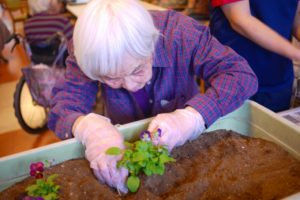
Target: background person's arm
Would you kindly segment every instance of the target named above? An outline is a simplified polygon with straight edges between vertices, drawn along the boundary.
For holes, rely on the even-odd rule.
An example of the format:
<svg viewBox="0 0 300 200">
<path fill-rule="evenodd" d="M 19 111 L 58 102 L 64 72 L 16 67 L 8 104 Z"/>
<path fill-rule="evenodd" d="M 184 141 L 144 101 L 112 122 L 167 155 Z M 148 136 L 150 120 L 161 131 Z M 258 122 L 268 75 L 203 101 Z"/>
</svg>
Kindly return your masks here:
<svg viewBox="0 0 300 200">
<path fill-rule="evenodd" d="M 295 38 L 299 41 L 300 41 L 300 0 L 297 7 L 297 11 L 295 17 L 293 29 L 293 34 Z"/>
<path fill-rule="evenodd" d="M 251 15 L 250 9 L 249 0 L 243 0 L 221 6 L 221 8 L 229 22 L 231 26 L 235 31 L 262 47 L 268 50 L 286 57 L 292 60 L 300 61 L 300 50 L 293 46 L 290 41 L 287 40 L 281 36 L 276 32 L 270 28 L 265 24 L 255 17 Z M 300 37 L 300 31 L 297 29 L 297 38 Z M 294 29 L 299 26 L 299 18 L 298 20 L 298 25 L 294 25 Z"/>
</svg>

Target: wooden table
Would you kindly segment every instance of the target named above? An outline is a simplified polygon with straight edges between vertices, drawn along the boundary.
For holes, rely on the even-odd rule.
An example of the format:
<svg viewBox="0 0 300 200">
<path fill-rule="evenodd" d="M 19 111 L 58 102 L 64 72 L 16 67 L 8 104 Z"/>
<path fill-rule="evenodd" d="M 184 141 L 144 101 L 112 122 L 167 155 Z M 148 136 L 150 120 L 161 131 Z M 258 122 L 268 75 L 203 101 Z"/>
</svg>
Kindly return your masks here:
<svg viewBox="0 0 300 200">
<path fill-rule="evenodd" d="M 67 10 L 75 16 L 78 17 L 84 8 L 85 8 L 86 4 L 67 4 L 66 9 L 67 7 Z M 166 8 L 160 7 L 156 5 L 152 4 L 142 1 L 141 2 L 141 3 L 146 9 L 151 10 L 166 10 Z"/>
</svg>

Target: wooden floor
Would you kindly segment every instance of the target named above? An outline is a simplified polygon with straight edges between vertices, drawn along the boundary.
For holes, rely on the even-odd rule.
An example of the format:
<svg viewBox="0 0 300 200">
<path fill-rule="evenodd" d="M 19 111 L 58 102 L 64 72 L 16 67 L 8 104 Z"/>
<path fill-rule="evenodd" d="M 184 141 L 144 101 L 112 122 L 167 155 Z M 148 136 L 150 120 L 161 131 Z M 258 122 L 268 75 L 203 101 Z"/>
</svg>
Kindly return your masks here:
<svg viewBox="0 0 300 200">
<path fill-rule="evenodd" d="M 19 128 L 19 130 L 16 130 L 7 132 L 3 132 L 3 130 L 0 130 L 0 157 L 9 155 L 31 149 L 46 145 L 52 143 L 60 141 L 53 132 L 49 131 L 49 130 L 41 134 L 35 135 L 30 134 Z M 20 46 L 17 47 L 14 52 L 10 53 L 10 48 L 12 47 L 12 43 L 9 43 L 2 52 L 3 54 L 9 61 L 8 63 L 0 63 L 0 84 L 2 85 L 19 80 L 22 74 L 21 72 L 21 68 L 26 66 L 29 64 L 29 60 L 23 48 Z M 17 31 L 23 35 L 23 25 L 19 24 Z M 1 105 L 5 105 L 5 101 L 8 101 L 5 98 L 1 98 L 0 101 Z M 0 120 L 6 122 L 4 121 L 8 119 L 0 119 Z M 1 108 L 0 112 L 6 109 Z M 3 113 L 6 114 L 12 115 L 12 113 Z M 12 94 L 13 94 L 13 91 L 8 91 Z M 0 95 L 3 97 L 3 94 Z"/>
</svg>

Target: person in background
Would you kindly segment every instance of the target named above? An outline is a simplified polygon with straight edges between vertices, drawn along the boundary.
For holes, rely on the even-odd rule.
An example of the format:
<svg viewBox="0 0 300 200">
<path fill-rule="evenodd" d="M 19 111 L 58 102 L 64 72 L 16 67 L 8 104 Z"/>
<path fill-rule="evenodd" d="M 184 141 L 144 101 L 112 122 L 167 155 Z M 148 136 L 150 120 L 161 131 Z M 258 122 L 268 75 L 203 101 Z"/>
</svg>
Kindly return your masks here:
<svg viewBox="0 0 300 200">
<path fill-rule="evenodd" d="M 100 181 L 118 189 L 123 192 L 127 192 L 125 181 L 128 174 L 127 170 L 123 168 L 117 169 L 116 164 L 120 157 L 106 155 L 104 151 L 113 146 L 124 149 L 124 138 L 113 124 L 122 124 L 154 116 L 147 130 L 152 133 L 161 128 L 161 135 L 155 143 L 167 146 L 169 151 L 185 142 L 196 138 L 218 118 L 236 109 L 257 90 L 257 78 L 245 60 L 229 48 L 220 44 L 215 38 L 210 35 L 209 28 L 201 25 L 191 18 L 174 11 L 148 11 L 136 0 L 94 0 L 87 4 L 75 25 L 73 40 L 69 42 L 69 56 L 66 62 L 67 66 L 65 80 L 56 84 L 53 90 L 53 96 L 48 121 L 48 127 L 56 133 L 59 138 L 66 139 L 74 137 L 83 143 L 86 148 L 85 154 L 95 174 Z M 106 116 L 92 113 L 92 109 L 99 87 L 105 104 Z M 199 92 L 199 88 L 195 80 L 195 75 L 205 80 L 207 88 L 204 94 Z"/>
<path fill-rule="evenodd" d="M 251 99 L 276 112 L 282 111 L 290 108 L 294 76 L 292 60 L 300 62 L 300 50 L 290 43 L 292 36 L 299 40 L 300 38 L 300 4 L 298 0 L 239 0 L 212 0 L 212 5 L 214 8 L 211 14 L 210 28 L 213 35 L 222 43 L 229 46 L 246 59 L 258 77 L 259 87 L 258 91 Z"/>
<path fill-rule="evenodd" d="M 69 41 L 72 37 L 73 31 L 73 25 L 68 18 L 61 14 L 63 7 L 63 3 L 59 0 L 29 0 L 28 3 L 30 11 L 32 16 L 28 19 L 26 21 L 24 25 L 25 37 L 29 43 L 41 43 L 46 41 L 56 33 L 60 32 L 65 35 L 65 36 Z"/>
<path fill-rule="evenodd" d="M 209 4 L 210 6 L 209 0 L 187 0 L 187 4 L 186 8 L 182 11 L 182 13 L 195 19 L 196 20 L 208 20 L 209 18 L 210 8 Z"/>
</svg>

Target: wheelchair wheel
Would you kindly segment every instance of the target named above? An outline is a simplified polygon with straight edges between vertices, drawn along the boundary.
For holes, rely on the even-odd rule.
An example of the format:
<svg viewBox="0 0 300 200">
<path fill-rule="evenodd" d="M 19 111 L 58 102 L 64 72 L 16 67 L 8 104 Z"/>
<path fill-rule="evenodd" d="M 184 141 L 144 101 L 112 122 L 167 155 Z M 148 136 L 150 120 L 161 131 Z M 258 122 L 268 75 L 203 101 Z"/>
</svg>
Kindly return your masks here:
<svg viewBox="0 0 300 200">
<path fill-rule="evenodd" d="M 22 76 L 19 82 L 16 87 L 16 89 L 14 95 L 14 102 L 13 104 L 15 112 L 15 116 L 16 116 L 21 127 L 27 132 L 33 134 L 37 134 L 42 132 L 46 130 L 47 128 L 47 109 L 39 105 L 33 100 L 26 82 L 24 76 Z"/>
</svg>

